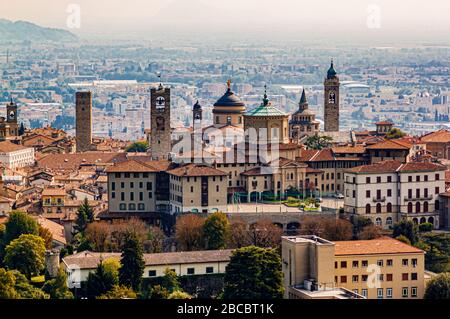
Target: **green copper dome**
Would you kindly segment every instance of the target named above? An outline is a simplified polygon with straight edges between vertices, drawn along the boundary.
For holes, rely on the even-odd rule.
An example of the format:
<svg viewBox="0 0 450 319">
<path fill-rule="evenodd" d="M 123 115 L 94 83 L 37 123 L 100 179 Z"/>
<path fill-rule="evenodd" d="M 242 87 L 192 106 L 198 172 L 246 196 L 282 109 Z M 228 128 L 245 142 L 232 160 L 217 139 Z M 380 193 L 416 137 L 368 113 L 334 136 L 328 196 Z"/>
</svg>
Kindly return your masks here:
<svg viewBox="0 0 450 319">
<path fill-rule="evenodd" d="M 263 99 L 263 103 L 259 106 L 253 109 L 246 112 L 244 116 L 266 117 L 277 116 L 287 116 L 287 114 L 273 106 L 269 102 L 266 91 Z"/>
</svg>

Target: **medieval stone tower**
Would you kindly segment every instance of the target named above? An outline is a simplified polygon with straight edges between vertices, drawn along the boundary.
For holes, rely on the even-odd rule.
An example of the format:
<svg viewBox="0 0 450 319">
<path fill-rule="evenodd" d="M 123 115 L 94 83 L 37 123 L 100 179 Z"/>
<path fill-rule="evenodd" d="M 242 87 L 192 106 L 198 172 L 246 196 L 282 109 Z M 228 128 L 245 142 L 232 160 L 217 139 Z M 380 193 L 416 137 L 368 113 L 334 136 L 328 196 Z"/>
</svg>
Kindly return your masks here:
<svg viewBox="0 0 450 319">
<path fill-rule="evenodd" d="M 168 159 L 171 151 L 171 139 L 170 116 L 170 88 L 164 88 L 161 83 L 157 88 L 152 88 L 151 92 L 151 152 L 153 160 L 159 160 Z"/>
<path fill-rule="evenodd" d="M 76 152 L 84 152 L 89 150 L 92 142 L 92 96 L 91 92 L 76 92 Z"/>
<path fill-rule="evenodd" d="M 202 108 L 197 99 L 197 101 L 193 107 L 193 125 L 194 129 L 199 128 L 201 128 L 202 116 Z"/>
<path fill-rule="evenodd" d="M 325 132 L 330 132 L 339 131 L 339 88 L 340 84 L 339 79 L 336 72 L 334 68 L 333 61 L 331 61 L 331 65 L 327 72 L 327 76 L 324 82 L 324 128 Z"/>
<path fill-rule="evenodd" d="M 10 130 L 10 135 L 13 136 L 17 136 L 18 134 L 18 125 L 17 108 L 17 104 L 15 103 L 11 100 L 11 102 L 6 105 L 7 111 L 7 123 L 9 124 Z"/>
</svg>

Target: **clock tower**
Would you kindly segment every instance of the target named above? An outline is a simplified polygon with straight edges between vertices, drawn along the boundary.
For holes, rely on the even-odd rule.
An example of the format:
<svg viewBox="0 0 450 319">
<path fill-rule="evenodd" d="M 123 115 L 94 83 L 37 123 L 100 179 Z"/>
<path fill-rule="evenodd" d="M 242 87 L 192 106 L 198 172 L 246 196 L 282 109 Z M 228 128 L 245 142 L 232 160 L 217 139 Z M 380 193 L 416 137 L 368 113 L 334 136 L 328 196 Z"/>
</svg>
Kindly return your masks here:
<svg viewBox="0 0 450 319">
<path fill-rule="evenodd" d="M 17 104 L 12 101 L 12 99 L 11 98 L 11 102 L 7 104 L 6 108 L 7 110 L 7 118 L 6 122 L 8 123 L 9 127 L 9 135 L 12 136 L 18 136 L 18 127 L 17 108 Z"/>
<path fill-rule="evenodd" d="M 339 79 L 335 70 L 333 61 L 332 59 L 331 65 L 327 72 L 327 76 L 324 82 L 324 128 L 325 132 L 330 132 L 339 131 L 339 88 L 340 84 Z"/>
<path fill-rule="evenodd" d="M 151 152 L 153 160 L 162 160 L 169 159 L 169 154 L 171 151 L 171 139 L 170 116 L 170 88 L 164 88 L 162 84 L 159 84 L 158 88 L 151 88 L 151 136 L 150 141 Z"/>
</svg>

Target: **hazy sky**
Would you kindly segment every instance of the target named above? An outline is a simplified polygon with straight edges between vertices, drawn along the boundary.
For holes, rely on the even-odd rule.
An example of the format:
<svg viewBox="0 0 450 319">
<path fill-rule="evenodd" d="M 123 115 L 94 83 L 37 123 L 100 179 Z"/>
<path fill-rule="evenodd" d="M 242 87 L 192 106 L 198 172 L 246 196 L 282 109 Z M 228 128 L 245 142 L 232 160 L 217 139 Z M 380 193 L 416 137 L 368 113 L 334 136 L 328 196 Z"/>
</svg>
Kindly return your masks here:
<svg viewBox="0 0 450 319">
<path fill-rule="evenodd" d="M 450 36 L 449 0 L 273 0 L 99 0 L 0 0 L 0 18 L 12 20 L 26 20 L 45 26 L 68 29 L 66 21 L 69 15 L 66 11 L 69 4 L 77 4 L 81 10 L 80 28 L 70 30 L 82 36 L 97 34 L 143 34 L 167 30 L 216 33 L 238 31 L 242 32 L 265 31 L 269 33 L 286 32 L 293 34 L 299 33 L 336 34 L 367 36 L 375 34 L 389 36 L 405 36 L 411 38 L 418 36 L 438 39 Z"/>
</svg>

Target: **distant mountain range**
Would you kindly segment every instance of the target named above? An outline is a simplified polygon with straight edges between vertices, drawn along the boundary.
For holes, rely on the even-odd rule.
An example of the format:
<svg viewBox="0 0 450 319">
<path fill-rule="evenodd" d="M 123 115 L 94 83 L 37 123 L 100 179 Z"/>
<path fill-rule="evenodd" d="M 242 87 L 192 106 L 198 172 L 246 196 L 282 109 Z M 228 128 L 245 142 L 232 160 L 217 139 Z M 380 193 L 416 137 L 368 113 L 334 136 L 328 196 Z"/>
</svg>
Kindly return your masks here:
<svg viewBox="0 0 450 319">
<path fill-rule="evenodd" d="M 53 28 L 48 28 L 42 27 L 32 23 L 24 21 L 17 21 L 15 22 L 4 19 L 0 19 L 0 41 L 4 42 L 7 41 L 14 41 L 12 42 L 21 41 L 52 41 L 56 42 L 65 41 L 76 41 L 78 40 L 77 36 L 70 32 L 66 30 Z"/>
</svg>

